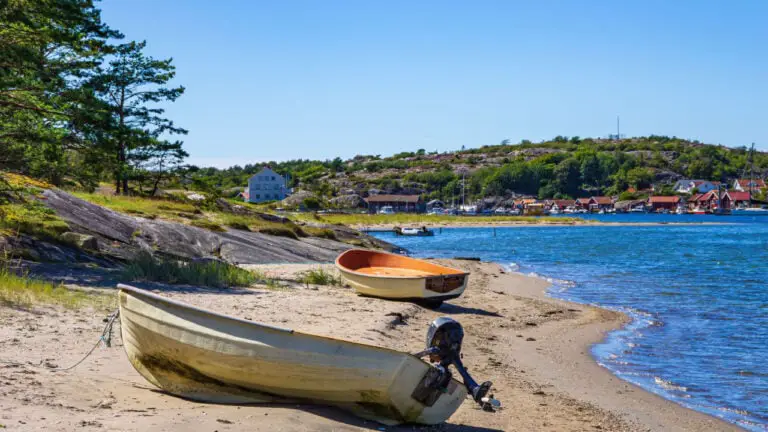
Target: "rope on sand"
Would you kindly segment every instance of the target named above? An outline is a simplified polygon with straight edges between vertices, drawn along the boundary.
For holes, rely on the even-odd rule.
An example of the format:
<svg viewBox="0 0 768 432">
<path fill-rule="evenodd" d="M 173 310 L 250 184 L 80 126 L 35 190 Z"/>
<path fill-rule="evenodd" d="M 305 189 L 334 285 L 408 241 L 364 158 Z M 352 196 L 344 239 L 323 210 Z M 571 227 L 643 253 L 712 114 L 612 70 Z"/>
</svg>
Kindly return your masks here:
<svg viewBox="0 0 768 432">
<path fill-rule="evenodd" d="M 64 368 L 44 366 L 46 368 L 52 371 L 59 372 L 67 371 L 73 369 L 78 366 L 90 356 L 103 341 L 105 347 L 111 347 L 111 342 L 114 322 L 119 316 L 119 309 L 107 316 L 106 320 L 107 322 L 101 335 L 94 346 L 78 361 L 74 364 L 68 367 Z M 28 364 L 0 360 L 0 363 L 15 366 L 25 366 L 30 365 L 36 367 L 41 367 L 42 361 L 37 365 L 26 363 Z"/>
</svg>

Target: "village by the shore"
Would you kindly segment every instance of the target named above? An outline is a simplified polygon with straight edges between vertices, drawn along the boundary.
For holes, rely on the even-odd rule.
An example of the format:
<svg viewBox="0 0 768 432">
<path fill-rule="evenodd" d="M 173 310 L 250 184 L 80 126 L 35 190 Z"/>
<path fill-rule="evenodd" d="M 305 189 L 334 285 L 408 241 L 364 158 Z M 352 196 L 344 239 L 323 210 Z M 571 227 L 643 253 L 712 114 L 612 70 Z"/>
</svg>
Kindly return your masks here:
<svg viewBox="0 0 768 432">
<path fill-rule="evenodd" d="M 323 211 L 348 211 L 373 214 L 424 213 L 435 215 L 525 215 L 529 216 L 629 213 L 684 214 L 730 214 L 744 212 L 751 214 L 768 214 L 768 203 L 756 199 L 757 193 L 766 189 L 766 182 L 762 179 L 745 179 L 739 178 L 729 182 L 689 179 L 678 180 L 667 190 L 672 193 L 662 193 L 663 185 L 654 186 L 644 189 L 628 188 L 623 194 L 614 196 L 591 196 L 572 199 L 553 199 L 524 195 L 516 195 L 510 198 L 490 197 L 469 202 L 463 194 L 449 202 L 437 199 L 427 200 L 420 194 L 392 194 L 374 190 L 368 191 L 368 196 L 350 201 L 353 204 Z M 239 196 L 242 200 L 253 203 L 274 202 L 277 209 L 282 210 L 287 200 L 301 210 L 307 210 L 300 199 L 289 200 L 293 192 L 288 186 L 288 178 L 277 173 L 267 166 L 249 179 L 249 184 Z M 299 191 L 299 198 L 305 196 Z"/>
</svg>

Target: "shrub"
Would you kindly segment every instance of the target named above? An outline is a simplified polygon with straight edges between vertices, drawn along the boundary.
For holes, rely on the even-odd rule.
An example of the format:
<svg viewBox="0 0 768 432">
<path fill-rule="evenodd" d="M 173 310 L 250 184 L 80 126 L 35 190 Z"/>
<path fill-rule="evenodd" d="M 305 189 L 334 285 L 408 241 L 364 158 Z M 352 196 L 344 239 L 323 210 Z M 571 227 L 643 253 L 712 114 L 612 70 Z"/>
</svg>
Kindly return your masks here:
<svg viewBox="0 0 768 432">
<path fill-rule="evenodd" d="M 252 272 L 224 262 L 181 262 L 172 260 L 158 259 L 147 253 L 142 253 L 125 267 L 124 276 L 131 280 L 140 280 L 162 282 L 172 284 L 185 284 L 221 288 L 233 286 L 248 286 L 260 281 L 259 276 Z"/>
<path fill-rule="evenodd" d="M 54 239 L 64 232 L 68 231 L 69 227 L 66 222 L 57 217 L 54 211 L 35 201 L 22 204 L 8 204 L 0 205 L 0 227 L 17 232 L 31 235 L 45 237 Z"/>
<path fill-rule="evenodd" d="M 336 234 L 332 229 L 316 227 L 304 227 L 303 230 L 308 236 L 312 237 L 316 237 L 328 239 L 333 240 L 337 240 Z"/>
<path fill-rule="evenodd" d="M 327 271 L 321 268 L 318 268 L 305 271 L 299 274 L 299 278 L 297 279 L 300 283 L 318 285 L 324 285 L 339 286 L 343 285 L 343 281 L 340 275 Z"/>
<path fill-rule="evenodd" d="M 68 308 L 74 308 L 86 306 L 106 306 L 112 302 L 112 297 L 102 294 L 89 294 L 82 291 L 68 289 L 62 285 L 31 277 L 26 273 L 17 273 L 11 267 L 12 260 L 6 255 L 2 255 L 0 259 L 0 305 L 5 305 L 28 308 L 38 303 L 61 305 Z"/>
<path fill-rule="evenodd" d="M 269 227 L 259 228 L 258 231 L 260 233 L 269 235 L 276 236 L 291 238 L 297 240 L 299 239 L 297 233 L 292 229 L 288 227 L 278 226 L 273 227 Z"/>
<path fill-rule="evenodd" d="M 191 220 L 190 225 L 201 228 L 206 229 L 212 231 L 223 232 L 227 230 L 219 224 L 215 222 L 204 219 Z"/>
</svg>

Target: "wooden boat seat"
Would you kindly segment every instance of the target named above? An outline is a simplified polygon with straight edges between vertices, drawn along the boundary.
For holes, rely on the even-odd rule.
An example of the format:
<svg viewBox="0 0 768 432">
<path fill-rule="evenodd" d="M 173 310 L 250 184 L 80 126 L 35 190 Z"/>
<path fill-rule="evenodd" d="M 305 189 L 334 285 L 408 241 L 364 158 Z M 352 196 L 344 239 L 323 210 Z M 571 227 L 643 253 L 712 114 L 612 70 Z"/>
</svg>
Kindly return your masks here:
<svg viewBox="0 0 768 432">
<path fill-rule="evenodd" d="M 434 273 L 416 269 L 403 268 L 387 267 L 363 267 L 356 269 L 357 272 L 370 275 L 383 276 L 415 277 L 427 277 L 437 275 Z"/>
</svg>

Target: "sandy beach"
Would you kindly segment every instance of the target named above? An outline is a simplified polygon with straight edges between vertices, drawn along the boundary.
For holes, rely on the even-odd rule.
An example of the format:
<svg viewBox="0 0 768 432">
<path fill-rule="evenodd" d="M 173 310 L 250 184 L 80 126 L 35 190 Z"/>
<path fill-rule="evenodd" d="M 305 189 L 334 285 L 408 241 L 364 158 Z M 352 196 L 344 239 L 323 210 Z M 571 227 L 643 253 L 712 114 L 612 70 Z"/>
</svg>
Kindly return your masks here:
<svg viewBox="0 0 768 432">
<path fill-rule="evenodd" d="M 470 284 L 464 296 L 444 304 L 439 310 L 430 310 L 411 304 L 359 297 L 347 287 L 309 286 L 291 282 L 297 273 L 314 265 L 261 265 L 258 269 L 285 282 L 281 288 L 256 287 L 233 290 L 208 290 L 185 287 L 161 287 L 160 294 L 233 316 L 303 331 L 412 352 L 421 351 L 428 322 L 439 316 L 450 316 L 460 321 L 465 329 L 464 361 L 476 379 L 494 381 L 494 394 L 505 407 L 496 413 L 486 413 L 467 400 L 446 424 L 432 427 L 405 426 L 389 427 L 360 419 L 334 408 L 306 405 L 217 405 L 192 402 L 163 393 L 144 380 L 129 364 L 116 327 L 112 348 L 99 348 L 77 368 L 69 371 L 52 371 L 49 367 L 67 367 L 79 360 L 93 345 L 101 333 L 108 310 L 69 310 L 45 306 L 26 311 L 0 306 L 0 428 L 17 431 L 47 430 L 120 431 L 342 431 L 365 430 L 517 431 L 549 430 L 670 431 L 740 430 L 733 425 L 677 405 L 616 378 L 591 358 L 588 346 L 602 339 L 607 331 L 620 327 L 627 318 L 619 313 L 546 297 L 547 281 L 504 271 L 496 264 L 445 260 L 441 261 L 471 271 Z"/>
</svg>

